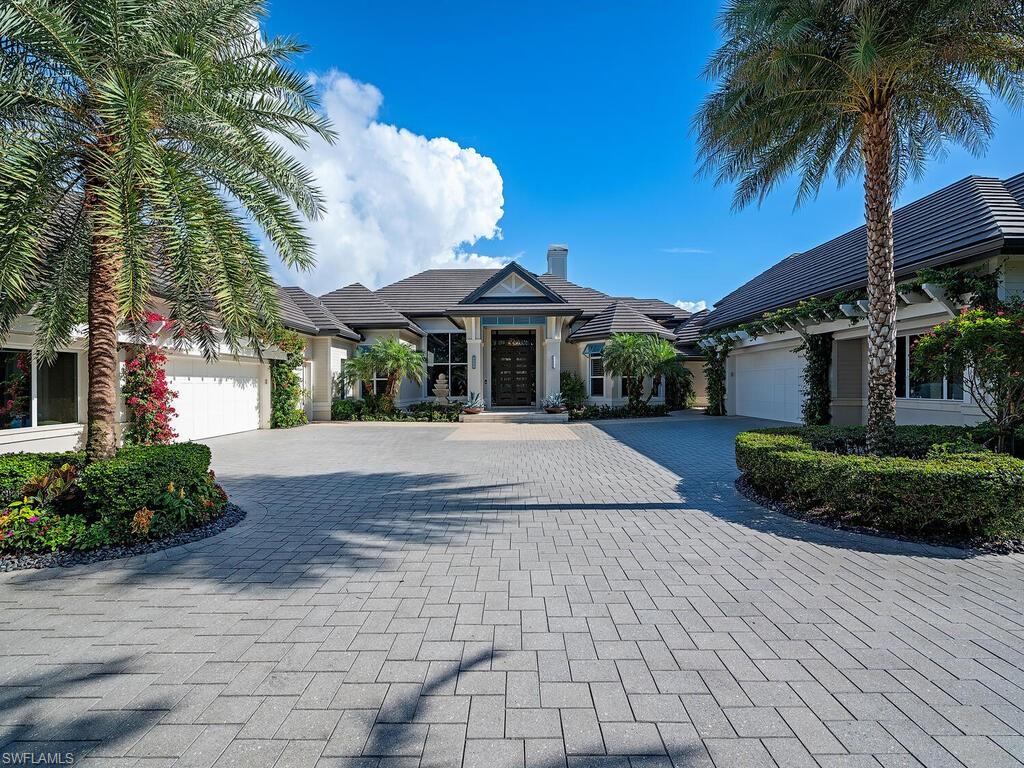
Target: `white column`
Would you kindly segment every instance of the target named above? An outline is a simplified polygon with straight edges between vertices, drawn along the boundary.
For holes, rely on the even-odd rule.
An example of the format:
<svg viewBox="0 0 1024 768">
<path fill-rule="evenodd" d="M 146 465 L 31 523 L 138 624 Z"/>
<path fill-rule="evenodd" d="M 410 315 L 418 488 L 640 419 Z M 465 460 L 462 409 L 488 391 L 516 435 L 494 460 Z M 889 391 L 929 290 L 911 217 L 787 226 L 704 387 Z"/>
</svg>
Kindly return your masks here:
<svg viewBox="0 0 1024 768">
<path fill-rule="evenodd" d="M 319 336 L 311 339 L 307 355 L 312 363 L 312 381 L 311 392 L 313 421 L 329 421 L 331 417 L 332 382 L 331 377 L 331 337 Z"/>
<path fill-rule="evenodd" d="M 468 365 L 467 388 L 469 393 L 477 393 L 484 397 L 483 384 L 482 327 L 480 317 L 466 317 L 465 324 L 467 343 L 467 361 Z"/>
<path fill-rule="evenodd" d="M 544 396 L 560 393 L 560 373 L 561 369 L 560 356 L 562 323 L 560 317 L 547 317 L 545 324 L 545 335 L 543 345 L 544 350 L 543 363 L 543 372 Z"/>
</svg>

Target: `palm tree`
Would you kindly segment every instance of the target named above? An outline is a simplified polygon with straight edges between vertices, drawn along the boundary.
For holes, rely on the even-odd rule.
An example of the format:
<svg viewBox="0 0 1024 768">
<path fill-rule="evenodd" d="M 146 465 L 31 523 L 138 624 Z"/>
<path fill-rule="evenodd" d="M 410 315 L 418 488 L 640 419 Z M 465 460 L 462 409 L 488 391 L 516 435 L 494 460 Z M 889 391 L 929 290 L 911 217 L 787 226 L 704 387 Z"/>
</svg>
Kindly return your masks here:
<svg viewBox="0 0 1024 768">
<path fill-rule="evenodd" d="M 286 66 L 302 48 L 289 39 L 262 39 L 258 26 L 265 9 L 262 0 L 7 0 L 0 12 L 0 339 L 7 335 L 16 316 L 31 312 L 38 324 L 37 346 L 45 359 L 70 338 L 76 325 L 88 319 L 88 457 L 93 460 L 114 455 L 118 390 L 117 332 L 124 327 L 140 332 L 154 294 L 167 302 L 177 345 L 196 344 L 211 359 L 223 343 L 234 352 L 246 343 L 258 349 L 276 327 L 277 299 L 266 260 L 249 227 L 254 222 L 289 267 L 309 268 L 314 257 L 301 217 L 318 217 L 324 208 L 310 173 L 286 150 L 286 143 L 303 146 L 307 130 L 331 140 L 334 136 L 318 111 L 310 80 Z"/>
<path fill-rule="evenodd" d="M 354 386 L 364 384 L 368 392 L 373 392 L 373 383 L 375 378 L 386 378 L 385 391 L 382 395 L 382 410 L 391 411 L 398 396 L 402 379 L 407 378 L 418 384 L 421 383 L 426 372 L 426 362 L 425 355 L 394 337 L 383 337 L 378 339 L 360 355 L 348 361 L 345 367 L 345 379 Z"/>
<path fill-rule="evenodd" d="M 664 377 L 675 374 L 682 368 L 676 351 L 668 341 L 655 336 L 637 333 L 619 333 L 612 335 L 602 352 L 603 365 L 610 373 L 623 377 L 626 381 L 627 393 L 630 408 L 635 411 L 643 404 L 649 403 L 655 390 L 653 386 L 645 400 L 643 394 L 644 379 L 651 378 L 659 381 Z"/>
<path fill-rule="evenodd" d="M 1018 107 L 1024 97 L 1024 4 L 1001 0 L 888 0 L 732 0 L 719 20 L 724 42 L 711 58 L 704 73 L 720 85 L 706 99 L 694 121 L 704 170 L 716 172 L 717 181 L 738 181 L 734 200 L 737 208 L 764 197 L 791 172 L 800 176 L 797 204 L 816 194 L 831 170 L 841 183 L 864 170 L 869 310 L 868 351 L 869 387 L 868 442 L 872 451 L 884 451 L 895 424 L 895 292 L 892 219 L 893 199 L 907 175 L 921 176 L 929 156 L 940 152 L 946 140 L 980 153 L 994 128 L 985 95 L 991 93 Z"/>
</svg>

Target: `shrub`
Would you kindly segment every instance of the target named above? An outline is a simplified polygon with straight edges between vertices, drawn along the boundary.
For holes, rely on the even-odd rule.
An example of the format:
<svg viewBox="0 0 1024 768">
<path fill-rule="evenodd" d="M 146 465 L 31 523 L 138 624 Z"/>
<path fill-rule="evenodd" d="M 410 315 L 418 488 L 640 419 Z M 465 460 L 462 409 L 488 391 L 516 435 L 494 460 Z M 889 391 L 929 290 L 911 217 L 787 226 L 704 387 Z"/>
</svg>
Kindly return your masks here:
<svg viewBox="0 0 1024 768">
<path fill-rule="evenodd" d="M 45 474 L 56 466 L 60 466 L 59 457 L 65 457 L 70 463 L 81 464 L 81 454 L 16 453 L 0 455 L 0 503 L 4 504 L 20 498 L 24 487 L 32 478 Z"/>
<path fill-rule="evenodd" d="M 366 414 L 367 410 L 365 403 L 361 400 L 336 399 L 332 401 L 331 414 L 332 420 L 347 421 L 361 420 L 362 416 Z"/>
<path fill-rule="evenodd" d="M 586 388 L 585 384 L 582 378 L 572 371 L 562 371 L 560 374 L 560 390 L 566 406 L 570 411 L 581 408 L 585 405 L 587 399 Z"/>
<path fill-rule="evenodd" d="M 457 422 L 463 408 L 462 403 L 453 403 L 446 405 L 428 401 L 410 405 L 406 410 L 408 415 L 412 420 L 434 422 Z"/>
<path fill-rule="evenodd" d="M 586 405 L 582 408 L 570 412 L 570 420 L 597 420 L 627 418 L 637 418 L 667 416 L 669 412 L 669 406 L 661 404 L 648 405 L 641 402 L 636 408 L 625 406 L 595 405 Z"/>
<path fill-rule="evenodd" d="M 914 370 L 923 377 L 963 377 L 964 388 L 995 429 L 994 447 L 1001 452 L 1011 452 L 1012 435 L 1024 422 L 1024 300 L 1016 298 L 990 308 L 964 308 L 961 314 L 937 326 L 920 338 L 914 350 Z"/>
<path fill-rule="evenodd" d="M 901 534 L 997 538 L 1014 538 L 1024 535 L 1024 461 L 982 449 L 968 450 L 969 430 L 960 429 L 959 437 L 940 440 L 959 428 L 896 428 L 900 445 L 920 456 L 882 457 L 822 449 L 821 445 L 847 446 L 863 439 L 851 428 L 845 437 L 836 433 L 844 428 L 824 428 L 834 433 L 826 434 L 822 428 L 786 428 L 744 432 L 736 437 L 736 462 L 752 486 L 762 494 L 802 510 L 812 510 L 844 522 L 870 526 Z M 933 441 L 923 452 L 919 451 L 928 438 Z M 851 431 L 856 440 L 848 443 Z"/>
<path fill-rule="evenodd" d="M 708 402 L 706 414 L 712 416 L 727 416 L 726 399 L 727 390 L 726 385 L 727 356 L 731 348 L 732 342 L 725 340 L 720 340 L 717 344 L 704 348 L 705 358 L 703 368 L 706 380 L 706 394 Z"/>
<path fill-rule="evenodd" d="M 183 443 L 165 446 L 125 446 L 114 458 L 85 465 L 79 480 L 84 493 L 86 507 L 103 518 L 123 521 L 125 528 L 136 511 L 151 504 L 171 483 L 184 486 L 201 483 L 208 475 L 211 456 L 208 446 L 195 443 Z"/>
</svg>

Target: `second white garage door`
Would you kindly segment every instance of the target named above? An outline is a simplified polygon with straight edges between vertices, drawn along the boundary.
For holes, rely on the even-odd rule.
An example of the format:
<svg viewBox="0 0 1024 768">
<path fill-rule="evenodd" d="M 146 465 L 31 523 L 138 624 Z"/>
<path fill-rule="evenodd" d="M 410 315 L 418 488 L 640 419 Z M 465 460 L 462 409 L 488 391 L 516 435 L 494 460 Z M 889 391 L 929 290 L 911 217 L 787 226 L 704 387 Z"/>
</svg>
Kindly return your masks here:
<svg viewBox="0 0 1024 768">
<path fill-rule="evenodd" d="M 744 353 L 734 353 L 735 367 L 735 406 L 737 415 L 792 422 L 801 422 L 801 380 L 804 358 L 792 351 L 795 347 Z"/>
<path fill-rule="evenodd" d="M 166 366 L 170 387 L 179 394 L 172 404 L 178 413 L 173 422 L 173 428 L 178 432 L 180 441 L 194 440 L 259 429 L 259 364 L 222 360 L 208 364 L 201 358 L 169 357 Z"/>
</svg>

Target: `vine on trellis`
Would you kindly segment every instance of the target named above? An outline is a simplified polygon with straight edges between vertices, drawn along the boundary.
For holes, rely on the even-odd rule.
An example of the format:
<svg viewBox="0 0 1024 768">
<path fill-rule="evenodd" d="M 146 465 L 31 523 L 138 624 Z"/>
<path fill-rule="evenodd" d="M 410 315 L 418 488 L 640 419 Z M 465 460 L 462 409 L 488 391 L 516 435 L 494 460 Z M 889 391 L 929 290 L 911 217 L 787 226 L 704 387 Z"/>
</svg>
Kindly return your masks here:
<svg viewBox="0 0 1024 768">
<path fill-rule="evenodd" d="M 308 423 L 307 416 L 300 406 L 303 393 L 300 376 L 295 370 L 304 364 L 305 340 L 293 331 L 282 331 L 276 339 L 276 344 L 286 355 L 286 360 L 270 360 L 271 386 L 271 428 L 288 428 Z"/>
<path fill-rule="evenodd" d="M 804 354 L 805 362 L 802 375 L 803 387 L 802 417 L 805 425 L 828 425 L 831 420 L 831 396 L 830 373 L 832 357 L 832 333 L 808 335 L 804 341 L 795 351 Z"/>
<path fill-rule="evenodd" d="M 712 346 L 704 347 L 705 357 L 703 368 L 706 380 L 706 392 L 708 403 L 706 414 L 713 416 L 727 416 L 726 402 L 726 362 L 729 351 L 732 345 L 730 341 L 724 339 Z"/>
</svg>

